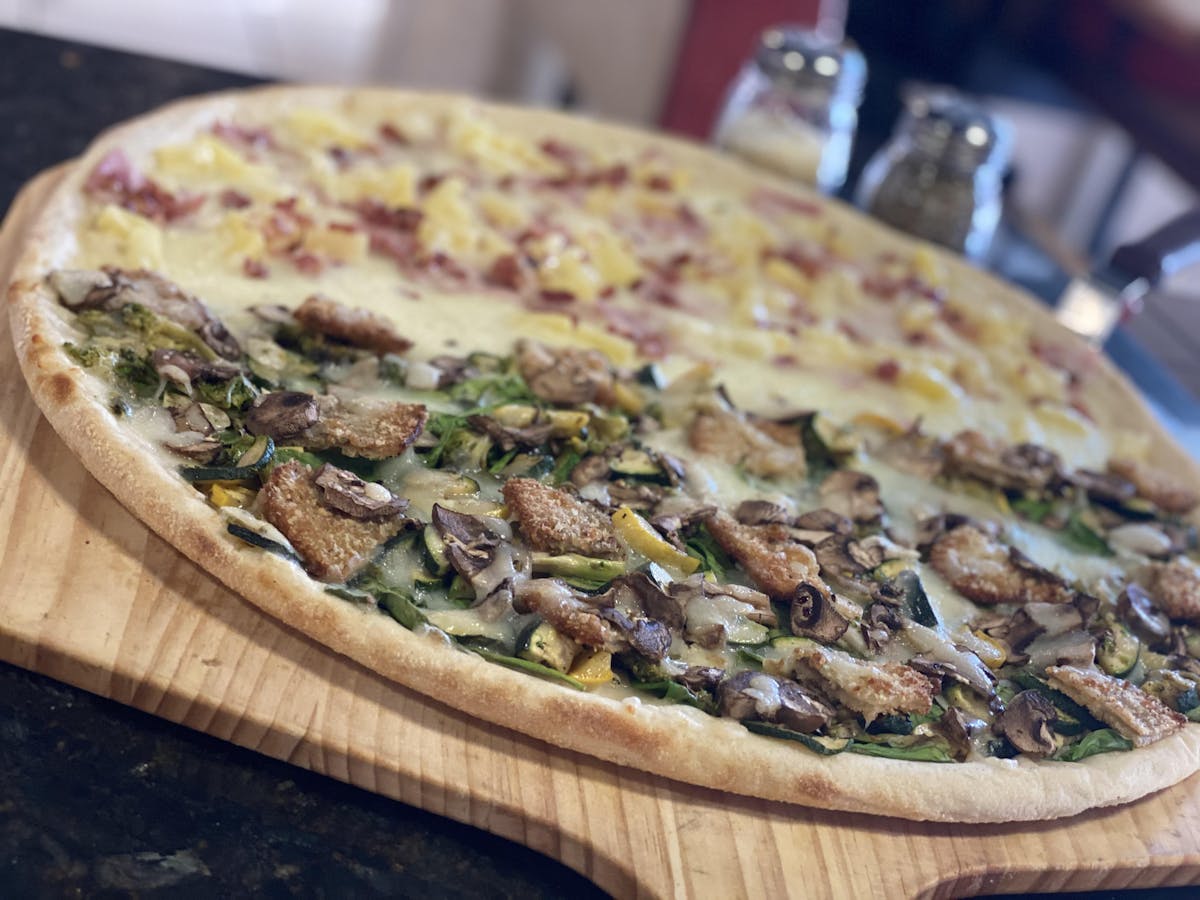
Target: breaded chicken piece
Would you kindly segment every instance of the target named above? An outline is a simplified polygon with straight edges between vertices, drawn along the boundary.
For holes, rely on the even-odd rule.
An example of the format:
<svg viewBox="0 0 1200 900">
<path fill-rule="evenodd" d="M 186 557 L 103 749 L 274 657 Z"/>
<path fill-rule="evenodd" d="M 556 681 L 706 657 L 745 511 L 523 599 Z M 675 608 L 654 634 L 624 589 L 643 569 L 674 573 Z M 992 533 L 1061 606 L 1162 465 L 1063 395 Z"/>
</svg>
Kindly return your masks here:
<svg viewBox="0 0 1200 900">
<path fill-rule="evenodd" d="M 688 433 L 688 440 L 691 447 L 700 453 L 714 456 L 731 465 L 743 467 L 749 474 L 761 477 L 803 477 L 807 471 L 805 453 L 798 433 L 792 435 L 786 430 L 766 422 L 762 427 L 750 421 L 743 415 L 716 406 L 699 412 L 692 421 Z"/>
<path fill-rule="evenodd" d="M 421 433 L 429 416 L 425 405 L 373 399 L 356 399 L 346 400 L 330 395 L 316 397 L 319 419 L 301 434 L 296 442 L 308 449 L 337 449 L 348 456 L 381 459 L 399 456 Z"/>
<path fill-rule="evenodd" d="M 411 520 L 398 516 L 386 520 L 362 521 L 322 504 L 319 488 L 314 483 L 315 471 L 299 461 L 290 461 L 274 468 L 259 495 L 264 518 L 287 538 L 299 553 L 308 573 L 319 580 L 331 583 L 343 583 L 369 562 L 378 547 L 408 526 Z"/>
<path fill-rule="evenodd" d="M 1070 666 L 1056 666 L 1046 669 L 1049 684 L 1086 708 L 1097 718 L 1109 725 L 1137 746 L 1145 746 L 1181 730 L 1188 720 L 1181 714 L 1170 709 L 1157 698 L 1127 681 L 1107 675 L 1097 670 Z"/>
<path fill-rule="evenodd" d="M 791 600 L 797 588 L 802 583 L 821 585 L 819 564 L 812 550 L 795 540 L 785 525 L 778 524 L 756 525 L 742 525 L 725 512 L 718 512 L 706 519 L 706 526 L 714 538 L 726 552 L 741 564 L 757 587 L 776 600 Z"/>
<path fill-rule="evenodd" d="M 971 525 L 962 525 L 938 537 L 930 549 L 930 563 L 957 591 L 975 602 L 987 604 L 1040 602 L 1049 603 L 1066 603 L 1074 599 L 1074 594 L 1062 579 L 1053 573 L 1037 566 L 1013 549 L 1005 546 Z"/>
<path fill-rule="evenodd" d="M 1133 483 L 1137 489 L 1138 495 L 1150 501 L 1163 511 L 1180 515 L 1188 513 L 1200 503 L 1200 494 L 1194 489 L 1161 469 L 1130 459 L 1111 459 L 1108 464 L 1108 471 Z"/>
<path fill-rule="evenodd" d="M 1166 563 L 1150 563 L 1139 572 L 1138 581 L 1145 589 L 1157 607 L 1173 620 L 1200 624 L 1200 572 L 1195 565 L 1181 557 Z"/>
<path fill-rule="evenodd" d="M 862 714 L 867 723 L 881 715 L 904 713 L 927 714 L 931 708 L 935 690 L 931 680 L 911 667 L 898 663 L 860 660 L 843 651 L 815 645 L 793 651 L 791 664 L 799 681 L 816 687 L 845 706 Z"/>
<path fill-rule="evenodd" d="M 595 508 L 565 491 L 549 487 L 529 478 L 513 478 L 502 487 L 505 502 L 514 514 L 527 541 L 533 549 L 556 554 L 576 553 L 595 558 L 617 559 L 623 552 L 610 519 Z"/>
</svg>

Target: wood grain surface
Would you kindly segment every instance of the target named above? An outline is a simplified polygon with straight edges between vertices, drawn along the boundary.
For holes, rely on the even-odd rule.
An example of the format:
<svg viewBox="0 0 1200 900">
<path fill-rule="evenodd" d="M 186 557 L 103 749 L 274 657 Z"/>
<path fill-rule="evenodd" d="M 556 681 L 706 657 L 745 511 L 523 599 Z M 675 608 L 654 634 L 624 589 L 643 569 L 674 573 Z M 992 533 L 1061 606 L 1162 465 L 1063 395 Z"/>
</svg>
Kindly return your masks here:
<svg viewBox="0 0 1200 900">
<path fill-rule="evenodd" d="M 0 315 L 0 565 L 0 658 L 249 748 L 512 839 L 563 862 L 616 896 L 748 897 L 753 896 L 960 896 L 983 892 L 1052 891 L 1200 883 L 1200 776 L 1135 804 L 1051 823 L 1005 826 L 937 825 L 830 812 L 727 795 L 620 768 L 481 723 L 384 680 L 260 614 L 150 532 L 88 474 L 39 414 L 16 367 L 6 315 Z M 61 170 L 44 173 L 17 198 L 0 235 L 0 269 L 6 277 L 24 226 Z"/>
</svg>

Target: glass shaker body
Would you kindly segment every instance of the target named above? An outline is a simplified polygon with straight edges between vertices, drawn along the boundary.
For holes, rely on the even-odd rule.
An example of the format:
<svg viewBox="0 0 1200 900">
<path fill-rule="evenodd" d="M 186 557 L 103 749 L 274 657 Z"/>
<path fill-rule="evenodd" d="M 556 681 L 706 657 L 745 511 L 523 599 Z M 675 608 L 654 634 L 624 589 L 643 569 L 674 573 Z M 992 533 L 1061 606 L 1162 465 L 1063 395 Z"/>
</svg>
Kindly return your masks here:
<svg viewBox="0 0 1200 900">
<path fill-rule="evenodd" d="M 860 180 L 857 203 L 876 218 L 910 234 L 956 250 L 975 262 L 985 259 L 1001 217 L 1003 177 L 1008 158 L 1009 136 L 1007 126 L 967 99 L 947 91 L 913 93 L 908 99 L 908 109 L 892 139 L 870 160 Z"/>
<path fill-rule="evenodd" d="M 848 46 L 824 41 L 812 32 L 796 29 L 771 29 L 764 33 L 757 55 L 745 65 L 731 87 L 715 129 L 714 140 L 721 147 L 763 167 L 831 193 L 845 182 L 857 117 L 857 108 L 865 75 L 865 65 L 858 51 Z"/>
</svg>

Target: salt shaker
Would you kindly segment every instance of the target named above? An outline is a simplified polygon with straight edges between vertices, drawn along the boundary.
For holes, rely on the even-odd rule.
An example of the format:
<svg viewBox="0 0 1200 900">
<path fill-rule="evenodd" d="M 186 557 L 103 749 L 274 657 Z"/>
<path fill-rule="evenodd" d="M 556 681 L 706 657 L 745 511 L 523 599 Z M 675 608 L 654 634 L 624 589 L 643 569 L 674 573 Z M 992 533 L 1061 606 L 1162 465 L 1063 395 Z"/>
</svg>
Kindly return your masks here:
<svg viewBox="0 0 1200 900">
<path fill-rule="evenodd" d="M 813 30 L 781 25 L 764 31 L 752 60 L 748 61 L 732 84 L 714 132 L 715 144 L 756 164 L 832 193 L 844 183 L 866 74 L 865 59 L 852 43 L 832 41 Z"/>
<path fill-rule="evenodd" d="M 906 98 L 906 110 L 891 140 L 870 159 L 859 182 L 857 204 L 880 220 L 911 234 L 953 249 L 978 262 L 985 257 L 995 233 L 1002 209 L 1002 183 L 1011 148 L 1011 131 L 1007 123 L 985 111 L 978 103 L 950 89 L 922 87 L 910 90 Z"/>
</svg>

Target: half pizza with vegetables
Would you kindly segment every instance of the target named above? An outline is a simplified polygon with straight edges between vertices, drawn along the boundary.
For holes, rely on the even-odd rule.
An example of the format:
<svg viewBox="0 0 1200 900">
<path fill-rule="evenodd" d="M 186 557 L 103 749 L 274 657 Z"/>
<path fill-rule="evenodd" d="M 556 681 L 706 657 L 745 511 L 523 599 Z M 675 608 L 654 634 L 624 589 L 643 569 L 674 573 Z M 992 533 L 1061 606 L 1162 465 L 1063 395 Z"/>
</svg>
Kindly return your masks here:
<svg viewBox="0 0 1200 900">
<path fill-rule="evenodd" d="M 1007 446 L 973 431 L 940 440 L 876 416 L 832 430 L 818 412 L 766 419 L 737 408 L 703 370 L 666 383 L 651 369 L 620 371 L 596 351 L 519 341 L 506 358 L 483 353 L 407 360 L 410 344 L 387 320 L 323 297 L 307 297 L 293 309 L 255 309 L 256 324 L 236 336 L 199 300 L 153 272 L 59 270 L 49 278 L 81 336 L 65 347 L 73 359 L 111 384 L 113 415 L 171 421 L 162 448 L 178 459 L 178 473 L 227 518 L 230 536 L 292 560 L 336 596 L 376 609 L 414 631 L 434 630 L 491 661 L 580 690 L 643 694 L 739 721 L 754 732 L 824 755 L 846 752 L 929 762 L 1024 756 L 1071 762 L 1160 741 L 1200 713 L 1200 572 L 1195 565 L 1196 531 L 1184 518 L 1199 498 L 1164 473 L 1115 459 L 1104 472 L 1069 470 L 1053 451 L 1030 444 Z"/>
</svg>

